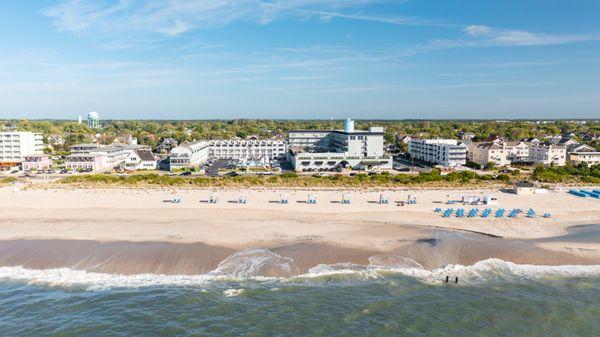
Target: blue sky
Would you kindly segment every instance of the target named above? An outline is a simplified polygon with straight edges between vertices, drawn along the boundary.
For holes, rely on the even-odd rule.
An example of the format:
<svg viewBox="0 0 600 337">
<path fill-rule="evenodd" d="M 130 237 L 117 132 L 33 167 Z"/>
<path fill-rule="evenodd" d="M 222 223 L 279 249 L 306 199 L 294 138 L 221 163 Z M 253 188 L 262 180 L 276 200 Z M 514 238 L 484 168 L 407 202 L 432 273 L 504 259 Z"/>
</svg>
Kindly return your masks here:
<svg viewBox="0 0 600 337">
<path fill-rule="evenodd" d="M 76 118 L 94 109 L 104 118 L 161 119 L 262 118 L 369 118 L 392 119 L 421 118 L 600 118 L 600 1 L 510 0 L 408 0 L 404 1 L 366 0 L 93 0 L 40 0 L 36 1 L 5 1 L 0 11 L 0 118 Z"/>
</svg>

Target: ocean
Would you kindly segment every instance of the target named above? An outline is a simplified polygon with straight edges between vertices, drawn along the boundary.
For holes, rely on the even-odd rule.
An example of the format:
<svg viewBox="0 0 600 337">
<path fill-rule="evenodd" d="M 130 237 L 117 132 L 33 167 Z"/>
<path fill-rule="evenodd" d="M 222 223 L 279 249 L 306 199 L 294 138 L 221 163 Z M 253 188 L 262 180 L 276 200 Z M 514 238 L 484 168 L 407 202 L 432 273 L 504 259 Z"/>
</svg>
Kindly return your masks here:
<svg viewBox="0 0 600 337">
<path fill-rule="evenodd" d="M 431 271 L 412 268 L 386 269 L 348 265 L 318 266 L 305 275 L 285 278 L 250 277 L 234 277 L 223 275 L 173 276 L 148 274 L 127 276 L 92 273 L 67 269 L 33 270 L 17 267 L 0 267 L 0 335 L 5 336 L 545 336 L 600 336 L 600 266 L 545 266 L 519 265 L 496 259 L 489 259 L 470 266 L 451 265 Z M 445 276 L 449 276 L 450 282 L 445 284 Z"/>
</svg>

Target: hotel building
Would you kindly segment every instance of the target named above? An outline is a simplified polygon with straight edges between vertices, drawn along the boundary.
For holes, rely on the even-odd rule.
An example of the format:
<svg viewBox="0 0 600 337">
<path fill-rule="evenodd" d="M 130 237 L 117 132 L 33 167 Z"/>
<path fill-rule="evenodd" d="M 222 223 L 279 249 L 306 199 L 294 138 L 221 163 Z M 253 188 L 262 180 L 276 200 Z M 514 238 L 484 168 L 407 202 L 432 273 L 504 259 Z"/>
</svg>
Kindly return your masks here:
<svg viewBox="0 0 600 337">
<path fill-rule="evenodd" d="M 408 152 L 412 158 L 444 167 L 457 167 L 466 164 L 467 146 L 463 144 L 458 144 L 457 140 L 449 139 L 418 139 L 416 140 L 411 140 L 408 145 Z"/>
<path fill-rule="evenodd" d="M 66 169 L 75 171 L 80 170 L 96 172 L 106 172 L 115 169 L 126 169 L 128 158 L 139 158 L 138 151 L 150 151 L 150 147 L 139 145 L 132 145 L 116 144 L 109 146 L 104 146 L 97 144 L 78 144 L 70 147 L 71 155 L 67 156 L 65 166 Z M 139 165 L 139 160 L 130 159 L 130 167 L 134 167 L 131 164 L 135 162 Z M 154 161 L 154 169 L 156 166 L 156 161 Z M 139 166 L 135 166 L 135 170 Z"/>
<path fill-rule="evenodd" d="M 257 160 L 268 161 L 285 159 L 287 147 L 285 141 L 281 140 L 211 140 L 209 143 L 209 159 L 227 159 L 250 160 Z"/>
<path fill-rule="evenodd" d="M 6 131 L 4 132 L 0 132 L 0 166 L 5 167 L 11 167 L 18 166 L 23 161 L 25 156 L 43 153 L 43 142 L 42 135 L 38 133 L 10 131 Z"/>
<path fill-rule="evenodd" d="M 357 169 L 392 169 L 392 157 L 384 154 L 384 132 L 383 127 L 371 127 L 367 130 L 354 130 L 354 121 L 349 119 L 344 122 L 344 130 L 298 130 L 290 131 L 288 135 L 288 159 L 297 171 L 328 170 L 344 167 L 349 167 Z"/>
</svg>

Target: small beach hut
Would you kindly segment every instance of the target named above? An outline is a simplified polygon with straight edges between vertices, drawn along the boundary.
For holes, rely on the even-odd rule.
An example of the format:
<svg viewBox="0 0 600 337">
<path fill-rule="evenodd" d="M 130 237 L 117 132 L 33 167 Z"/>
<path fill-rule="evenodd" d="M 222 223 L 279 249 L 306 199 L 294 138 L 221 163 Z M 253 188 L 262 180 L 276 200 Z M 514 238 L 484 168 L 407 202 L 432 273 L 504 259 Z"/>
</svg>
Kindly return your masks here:
<svg viewBox="0 0 600 337">
<path fill-rule="evenodd" d="M 307 203 L 310 204 L 316 204 L 317 202 L 317 198 L 315 194 L 312 193 L 308 195 L 308 198 Z"/>
<path fill-rule="evenodd" d="M 218 204 L 219 202 L 219 198 L 218 194 L 214 193 L 209 196 L 209 203 L 212 204 Z"/>
<path fill-rule="evenodd" d="M 389 196 L 387 194 L 384 193 L 380 194 L 380 196 L 379 203 L 383 205 L 388 204 L 389 204 Z"/>
<path fill-rule="evenodd" d="M 342 196 L 342 204 L 351 204 L 351 197 L 349 193 L 344 193 Z"/>
<path fill-rule="evenodd" d="M 280 193 L 280 204 L 288 204 L 289 202 L 289 197 L 286 193 L 282 193 L 281 195 Z"/>
<path fill-rule="evenodd" d="M 530 194 L 534 194 L 535 190 L 535 184 L 529 181 L 521 181 L 516 183 L 514 189 L 514 193 L 518 195 Z"/>
</svg>

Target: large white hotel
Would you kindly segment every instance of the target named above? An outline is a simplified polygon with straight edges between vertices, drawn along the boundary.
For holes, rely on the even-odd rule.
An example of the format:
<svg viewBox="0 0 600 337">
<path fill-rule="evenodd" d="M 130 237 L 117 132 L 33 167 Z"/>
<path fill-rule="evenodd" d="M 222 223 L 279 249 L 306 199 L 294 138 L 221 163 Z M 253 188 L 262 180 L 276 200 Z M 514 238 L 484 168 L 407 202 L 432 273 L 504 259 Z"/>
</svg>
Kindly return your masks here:
<svg viewBox="0 0 600 337">
<path fill-rule="evenodd" d="M 42 154 L 44 145 L 42 135 L 38 133 L 11 131 L 0 132 L 0 166 L 11 167 L 20 165 L 26 156 Z"/>
<path fill-rule="evenodd" d="M 329 170 L 349 167 L 357 169 L 392 169 L 392 157 L 384 154 L 384 127 L 371 127 L 367 130 L 355 130 L 354 121 L 347 119 L 344 123 L 344 130 L 295 130 L 288 133 L 288 144 L 289 148 L 288 159 L 297 171 Z"/>
</svg>

